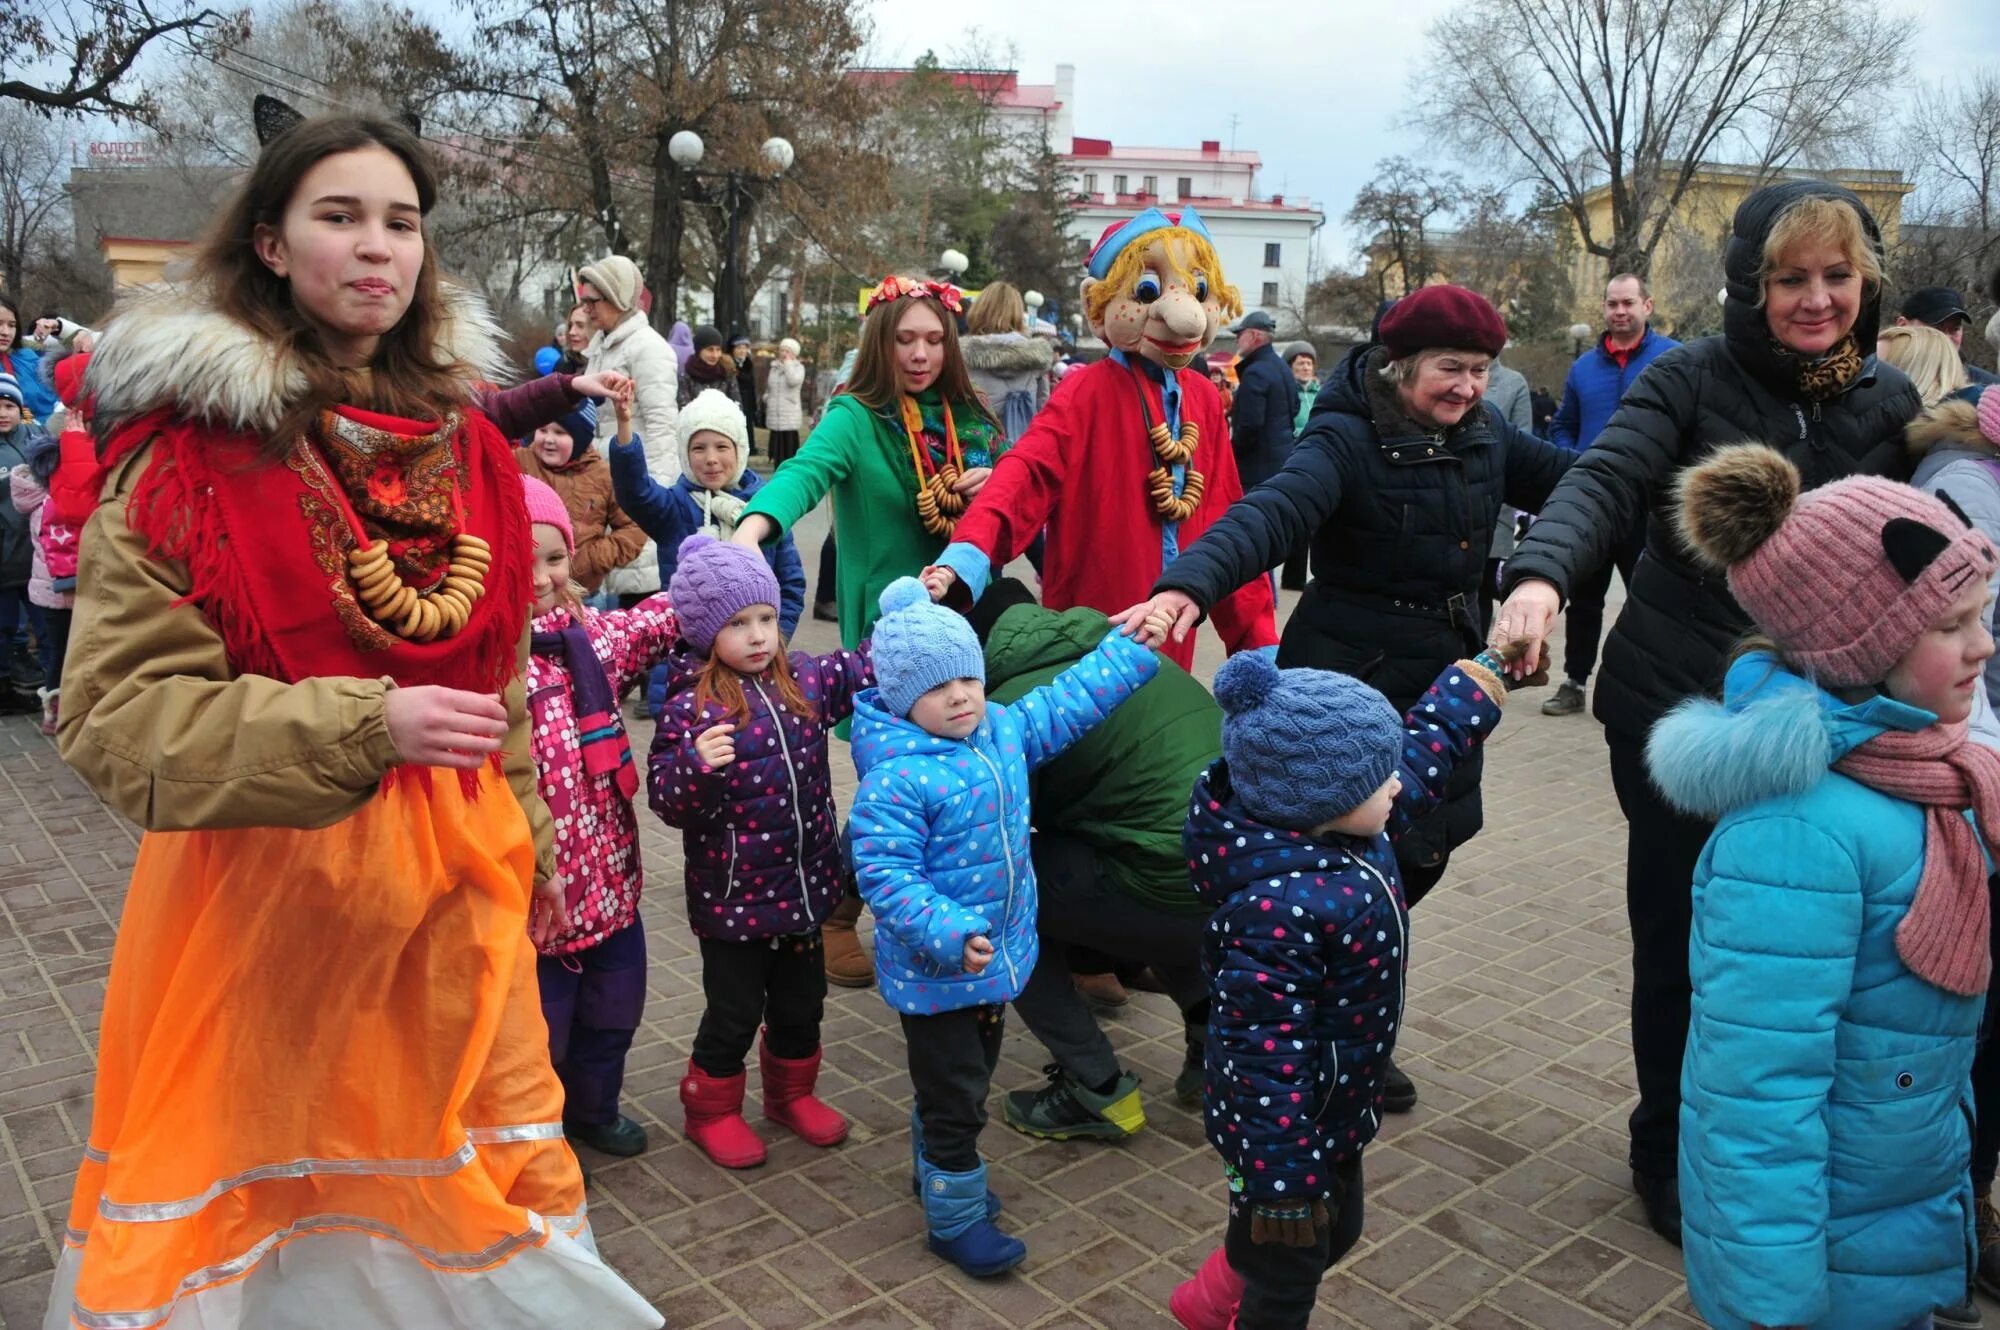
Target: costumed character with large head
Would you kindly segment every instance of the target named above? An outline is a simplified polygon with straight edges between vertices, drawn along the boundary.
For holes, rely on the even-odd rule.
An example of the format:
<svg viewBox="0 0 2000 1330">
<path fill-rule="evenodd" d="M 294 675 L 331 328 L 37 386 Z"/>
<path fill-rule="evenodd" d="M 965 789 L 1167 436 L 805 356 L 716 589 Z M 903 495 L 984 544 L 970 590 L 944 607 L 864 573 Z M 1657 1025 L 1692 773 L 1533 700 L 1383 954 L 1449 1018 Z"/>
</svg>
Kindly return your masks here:
<svg viewBox="0 0 2000 1330">
<path fill-rule="evenodd" d="M 996 569 L 1020 555 L 1045 528 L 1044 604 L 1059 611 L 1085 605 L 1109 614 L 1145 598 L 1164 569 L 1242 494 L 1220 394 L 1204 376 L 1183 371 L 1241 306 L 1237 290 L 1226 282 L 1206 227 L 1192 208 L 1173 213 L 1152 209 L 1107 229 L 1090 256 L 1081 296 L 1091 328 L 1112 350 L 1104 360 L 1069 373 L 1024 435 L 1001 459 L 925 580 L 940 598 L 957 582 L 977 600 Z M 1275 645 L 1274 602 L 1268 579 L 1257 578 L 1216 604 L 1212 618 L 1229 651 Z M 1184 668 L 1193 660 L 1192 638 L 1162 648 Z"/>
</svg>

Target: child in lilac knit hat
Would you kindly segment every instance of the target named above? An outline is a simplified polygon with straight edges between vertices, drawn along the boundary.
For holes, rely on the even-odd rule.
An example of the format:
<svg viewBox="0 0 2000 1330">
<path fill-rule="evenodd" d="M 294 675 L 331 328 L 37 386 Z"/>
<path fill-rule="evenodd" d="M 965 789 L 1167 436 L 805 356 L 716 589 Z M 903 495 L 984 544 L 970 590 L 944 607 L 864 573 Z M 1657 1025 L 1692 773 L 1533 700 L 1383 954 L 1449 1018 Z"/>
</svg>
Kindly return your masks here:
<svg viewBox="0 0 2000 1330">
<path fill-rule="evenodd" d="M 780 583 L 760 552 L 697 533 L 682 543 L 669 589 L 681 626 L 681 642 L 666 662 L 666 694 L 649 764 L 651 805 L 664 821 L 683 830 L 688 919 L 700 942 L 706 1005 L 680 1089 L 689 1140 L 722 1167 L 747 1168 L 764 1162 L 766 1147 L 743 1116 L 747 1053 L 762 1026 L 760 1063 L 764 1116 L 816 1146 L 831 1146 L 846 1138 L 848 1122 L 815 1095 L 825 983 L 821 926 L 843 892 L 844 867 L 831 786 L 828 739 L 832 727 L 851 712 L 856 692 L 874 682 L 865 647 L 815 657 L 787 650 L 779 622 Z"/>
</svg>

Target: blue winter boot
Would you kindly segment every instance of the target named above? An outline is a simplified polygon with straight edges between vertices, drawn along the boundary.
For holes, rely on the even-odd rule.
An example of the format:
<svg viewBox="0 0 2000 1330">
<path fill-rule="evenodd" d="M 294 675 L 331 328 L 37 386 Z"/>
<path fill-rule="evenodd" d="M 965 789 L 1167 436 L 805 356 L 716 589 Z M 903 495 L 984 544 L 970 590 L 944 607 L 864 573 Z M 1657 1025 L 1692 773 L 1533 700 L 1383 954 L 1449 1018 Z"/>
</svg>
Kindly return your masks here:
<svg viewBox="0 0 2000 1330">
<path fill-rule="evenodd" d="M 929 1248 L 975 1278 L 997 1276 L 1019 1265 L 1026 1257 L 1025 1243 L 1001 1231 L 985 1215 L 986 1169 L 983 1163 L 965 1173 L 947 1173 L 939 1170 L 927 1160 L 920 1160 L 923 1200 L 929 1233 Z"/>
<path fill-rule="evenodd" d="M 913 1161 L 911 1188 L 913 1196 L 922 1197 L 922 1191 L 919 1179 L 923 1168 L 922 1154 L 923 1138 L 920 1117 L 913 1108 L 911 1119 L 911 1130 Z M 1002 1202 L 996 1193 L 989 1188 L 986 1192 L 985 1217 L 989 1220 L 998 1217 L 1002 1209 Z"/>
</svg>

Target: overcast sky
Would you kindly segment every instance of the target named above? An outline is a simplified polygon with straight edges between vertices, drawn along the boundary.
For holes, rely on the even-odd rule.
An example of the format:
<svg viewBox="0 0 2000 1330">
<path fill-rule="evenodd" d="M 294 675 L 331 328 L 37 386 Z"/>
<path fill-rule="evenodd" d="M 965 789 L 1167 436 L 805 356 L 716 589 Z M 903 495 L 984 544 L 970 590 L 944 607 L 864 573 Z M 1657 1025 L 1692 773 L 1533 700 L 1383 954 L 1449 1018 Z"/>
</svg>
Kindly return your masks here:
<svg viewBox="0 0 2000 1330">
<path fill-rule="evenodd" d="M 1049 83 L 1057 62 L 1076 64 L 1075 131 L 1121 143 L 1190 147 L 1209 137 L 1229 144 L 1233 114 L 1236 147 L 1260 153 L 1264 192 L 1307 195 L 1328 214 L 1322 258 L 1336 264 L 1350 259 L 1353 245 L 1340 218 L 1380 157 L 1420 151 L 1423 141 L 1393 123 L 1411 104 L 1411 84 L 1424 52 L 1428 22 L 1461 0 L 992 0 L 873 0 L 877 64 L 908 64 L 929 48 L 945 59 L 974 27 L 996 48 L 1014 47 L 1023 82 Z M 1920 78 L 1944 81 L 1983 65 L 2000 66 L 2000 0 L 1888 0 L 1917 26 L 1912 65 Z"/>
</svg>

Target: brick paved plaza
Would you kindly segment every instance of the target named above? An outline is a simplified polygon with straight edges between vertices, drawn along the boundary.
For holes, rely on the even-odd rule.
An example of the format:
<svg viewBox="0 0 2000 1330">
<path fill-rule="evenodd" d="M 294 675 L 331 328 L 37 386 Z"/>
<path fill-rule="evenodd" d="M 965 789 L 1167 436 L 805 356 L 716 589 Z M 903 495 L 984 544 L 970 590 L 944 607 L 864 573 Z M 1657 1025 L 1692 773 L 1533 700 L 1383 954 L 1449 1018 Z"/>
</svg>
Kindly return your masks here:
<svg viewBox="0 0 2000 1330">
<path fill-rule="evenodd" d="M 1368 1211 L 1363 1244 L 1323 1285 L 1317 1326 L 1398 1330 L 1693 1326 L 1674 1248 L 1647 1230 L 1627 1182 L 1624 1124 L 1633 1086 L 1625 1031 L 1628 978 L 1622 883 L 1623 834 L 1595 721 L 1541 717 L 1542 690 L 1524 693 L 1488 750 L 1485 829 L 1416 914 L 1408 1017 L 1398 1055 L 1421 1089 L 1419 1109 L 1388 1124 L 1366 1156 Z M 649 1127 L 654 1148 L 634 1161 L 592 1158 L 591 1214 L 602 1252 L 676 1327 L 938 1327 L 943 1330 L 1173 1327 L 1164 1299 L 1220 1239 L 1224 1204 L 1219 1162 L 1170 1090 L 1181 1056 L 1178 1020 L 1165 998 L 1142 995 L 1105 1019 L 1124 1060 L 1144 1076 L 1149 1126 L 1129 1142 L 1113 1146 L 1036 1143 L 999 1125 L 998 1093 L 1041 1083 L 1044 1052 L 1012 1019 L 983 1147 L 1011 1229 L 1029 1243 L 1029 1260 L 1015 1275 L 984 1283 L 965 1278 L 926 1252 L 919 1208 L 909 1192 L 908 1089 L 900 1034 L 877 993 L 833 990 L 825 1029 L 827 1098 L 855 1121 L 847 1144 L 820 1152 L 752 1117 L 774 1148 L 763 1170 L 733 1174 L 712 1166 L 680 1138 L 677 1087 L 701 1004 L 697 958 L 682 920 L 678 837 L 644 813 L 652 999 L 630 1063 L 627 1109 Z M 98 1011 L 136 833 L 106 812 L 25 718 L 0 720 L 0 1327 L 38 1327 L 72 1173 L 87 1132 Z M 829 624 L 805 625 L 799 645 L 817 651 L 835 644 Z M 811 576 L 823 524 L 815 514 L 800 543 Z M 843 751 L 834 768 L 843 803 L 854 783 Z M 1217 662 L 1211 635 L 1199 666 L 1206 678 Z"/>
</svg>

